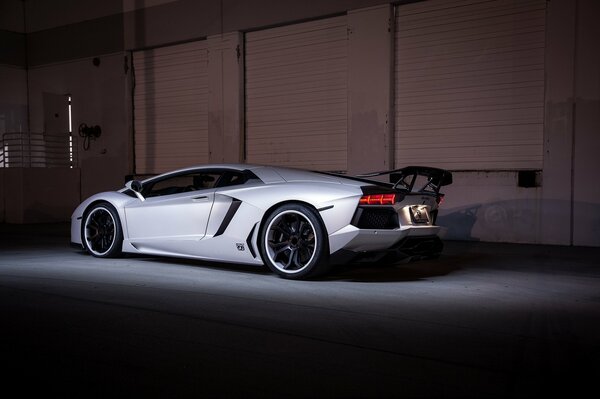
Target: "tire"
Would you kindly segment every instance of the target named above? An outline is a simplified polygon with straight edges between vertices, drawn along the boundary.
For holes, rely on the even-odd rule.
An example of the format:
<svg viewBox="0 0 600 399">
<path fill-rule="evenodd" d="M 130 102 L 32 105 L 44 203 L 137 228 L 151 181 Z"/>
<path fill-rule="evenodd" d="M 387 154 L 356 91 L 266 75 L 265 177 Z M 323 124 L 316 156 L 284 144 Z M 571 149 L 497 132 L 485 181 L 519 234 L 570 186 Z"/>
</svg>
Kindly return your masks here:
<svg viewBox="0 0 600 399">
<path fill-rule="evenodd" d="M 312 208 L 299 204 L 285 204 L 271 211 L 263 224 L 258 237 L 260 253 L 264 264 L 272 271 L 282 277 L 290 279 L 304 279 L 310 277 L 315 277 L 327 271 L 328 267 L 328 246 L 327 235 L 319 216 Z"/>
<path fill-rule="evenodd" d="M 121 255 L 123 236 L 120 220 L 116 210 L 113 206 L 106 202 L 102 202 L 94 205 L 87 210 L 83 219 L 81 234 L 83 244 L 86 251 L 96 257 L 103 258 L 116 257 Z"/>
</svg>

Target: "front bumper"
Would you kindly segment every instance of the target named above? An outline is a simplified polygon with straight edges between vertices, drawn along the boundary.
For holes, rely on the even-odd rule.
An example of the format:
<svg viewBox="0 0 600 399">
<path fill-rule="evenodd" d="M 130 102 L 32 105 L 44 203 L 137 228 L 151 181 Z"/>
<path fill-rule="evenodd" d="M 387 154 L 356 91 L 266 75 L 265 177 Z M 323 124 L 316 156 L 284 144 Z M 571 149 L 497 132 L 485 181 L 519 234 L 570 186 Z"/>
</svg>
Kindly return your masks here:
<svg viewBox="0 0 600 399">
<path fill-rule="evenodd" d="M 81 246 L 82 246 L 81 233 L 82 218 L 77 216 L 73 215 L 71 219 L 71 229 L 70 233 L 71 239 L 70 238 L 71 244 L 75 244 Z"/>
</svg>

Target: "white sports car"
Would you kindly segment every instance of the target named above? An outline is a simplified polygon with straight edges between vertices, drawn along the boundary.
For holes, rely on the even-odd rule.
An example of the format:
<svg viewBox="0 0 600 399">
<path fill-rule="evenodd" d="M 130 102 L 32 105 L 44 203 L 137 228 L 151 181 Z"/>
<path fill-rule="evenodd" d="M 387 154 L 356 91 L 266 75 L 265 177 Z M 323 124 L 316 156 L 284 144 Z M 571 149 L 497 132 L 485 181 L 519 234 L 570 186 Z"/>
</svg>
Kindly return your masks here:
<svg viewBox="0 0 600 399">
<path fill-rule="evenodd" d="M 438 228 L 435 224 L 439 204 L 443 198 L 439 188 L 452 182 L 452 173 L 440 169 L 424 167 L 411 167 L 357 177 L 277 167 L 238 164 L 193 167 L 170 172 L 141 181 L 130 181 L 119 191 L 96 194 L 79 205 L 71 217 L 71 242 L 97 257 L 116 257 L 122 252 L 260 265 L 264 264 L 280 276 L 296 279 L 311 277 L 324 273 L 330 264 L 362 260 L 374 261 L 389 256 L 395 259 L 436 256 L 443 250 Z M 388 174 L 390 183 L 366 178 L 379 179 Z"/>
</svg>

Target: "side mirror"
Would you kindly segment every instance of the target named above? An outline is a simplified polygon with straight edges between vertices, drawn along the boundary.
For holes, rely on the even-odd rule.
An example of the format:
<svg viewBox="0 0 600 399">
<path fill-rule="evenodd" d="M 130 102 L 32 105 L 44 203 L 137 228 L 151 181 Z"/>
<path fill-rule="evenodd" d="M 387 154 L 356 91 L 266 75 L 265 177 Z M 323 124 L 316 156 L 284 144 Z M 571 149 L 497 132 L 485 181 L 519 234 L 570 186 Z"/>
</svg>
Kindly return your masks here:
<svg viewBox="0 0 600 399">
<path fill-rule="evenodd" d="M 131 189 L 136 192 L 141 193 L 142 189 L 142 185 L 140 181 L 136 180 L 133 180 L 131 183 Z"/>
<path fill-rule="evenodd" d="M 145 199 L 141 193 L 143 188 L 143 187 L 140 181 L 136 180 L 133 180 L 126 183 L 126 188 L 132 190 L 141 201 L 145 201 Z"/>
</svg>

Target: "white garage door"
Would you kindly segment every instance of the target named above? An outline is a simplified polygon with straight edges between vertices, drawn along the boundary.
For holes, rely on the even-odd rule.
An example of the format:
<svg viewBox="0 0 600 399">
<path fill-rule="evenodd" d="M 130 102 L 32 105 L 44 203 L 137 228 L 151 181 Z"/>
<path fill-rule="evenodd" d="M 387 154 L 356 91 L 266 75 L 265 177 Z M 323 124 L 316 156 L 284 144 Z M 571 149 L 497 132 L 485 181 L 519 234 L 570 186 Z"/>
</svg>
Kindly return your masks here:
<svg viewBox="0 0 600 399">
<path fill-rule="evenodd" d="M 133 61 L 135 76 L 134 98 L 135 158 L 135 173 L 140 174 L 151 174 L 208 162 L 208 113 L 207 46 L 205 41 L 199 41 L 148 50 L 133 52 Z"/>
<path fill-rule="evenodd" d="M 347 167 L 347 27 L 346 16 L 338 17 L 246 33 L 246 158 L 249 163 L 270 164 L 307 168 L 315 170 L 344 171 Z"/>
<path fill-rule="evenodd" d="M 398 6 L 396 10 L 396 82 L 395 157 L 396 165 L 424 164 L 458 170 L 517 169 L 542 169 L 544 88 L 545 0 L 491 0 L 431 0 L 418 3 Z"/>
</svg>

